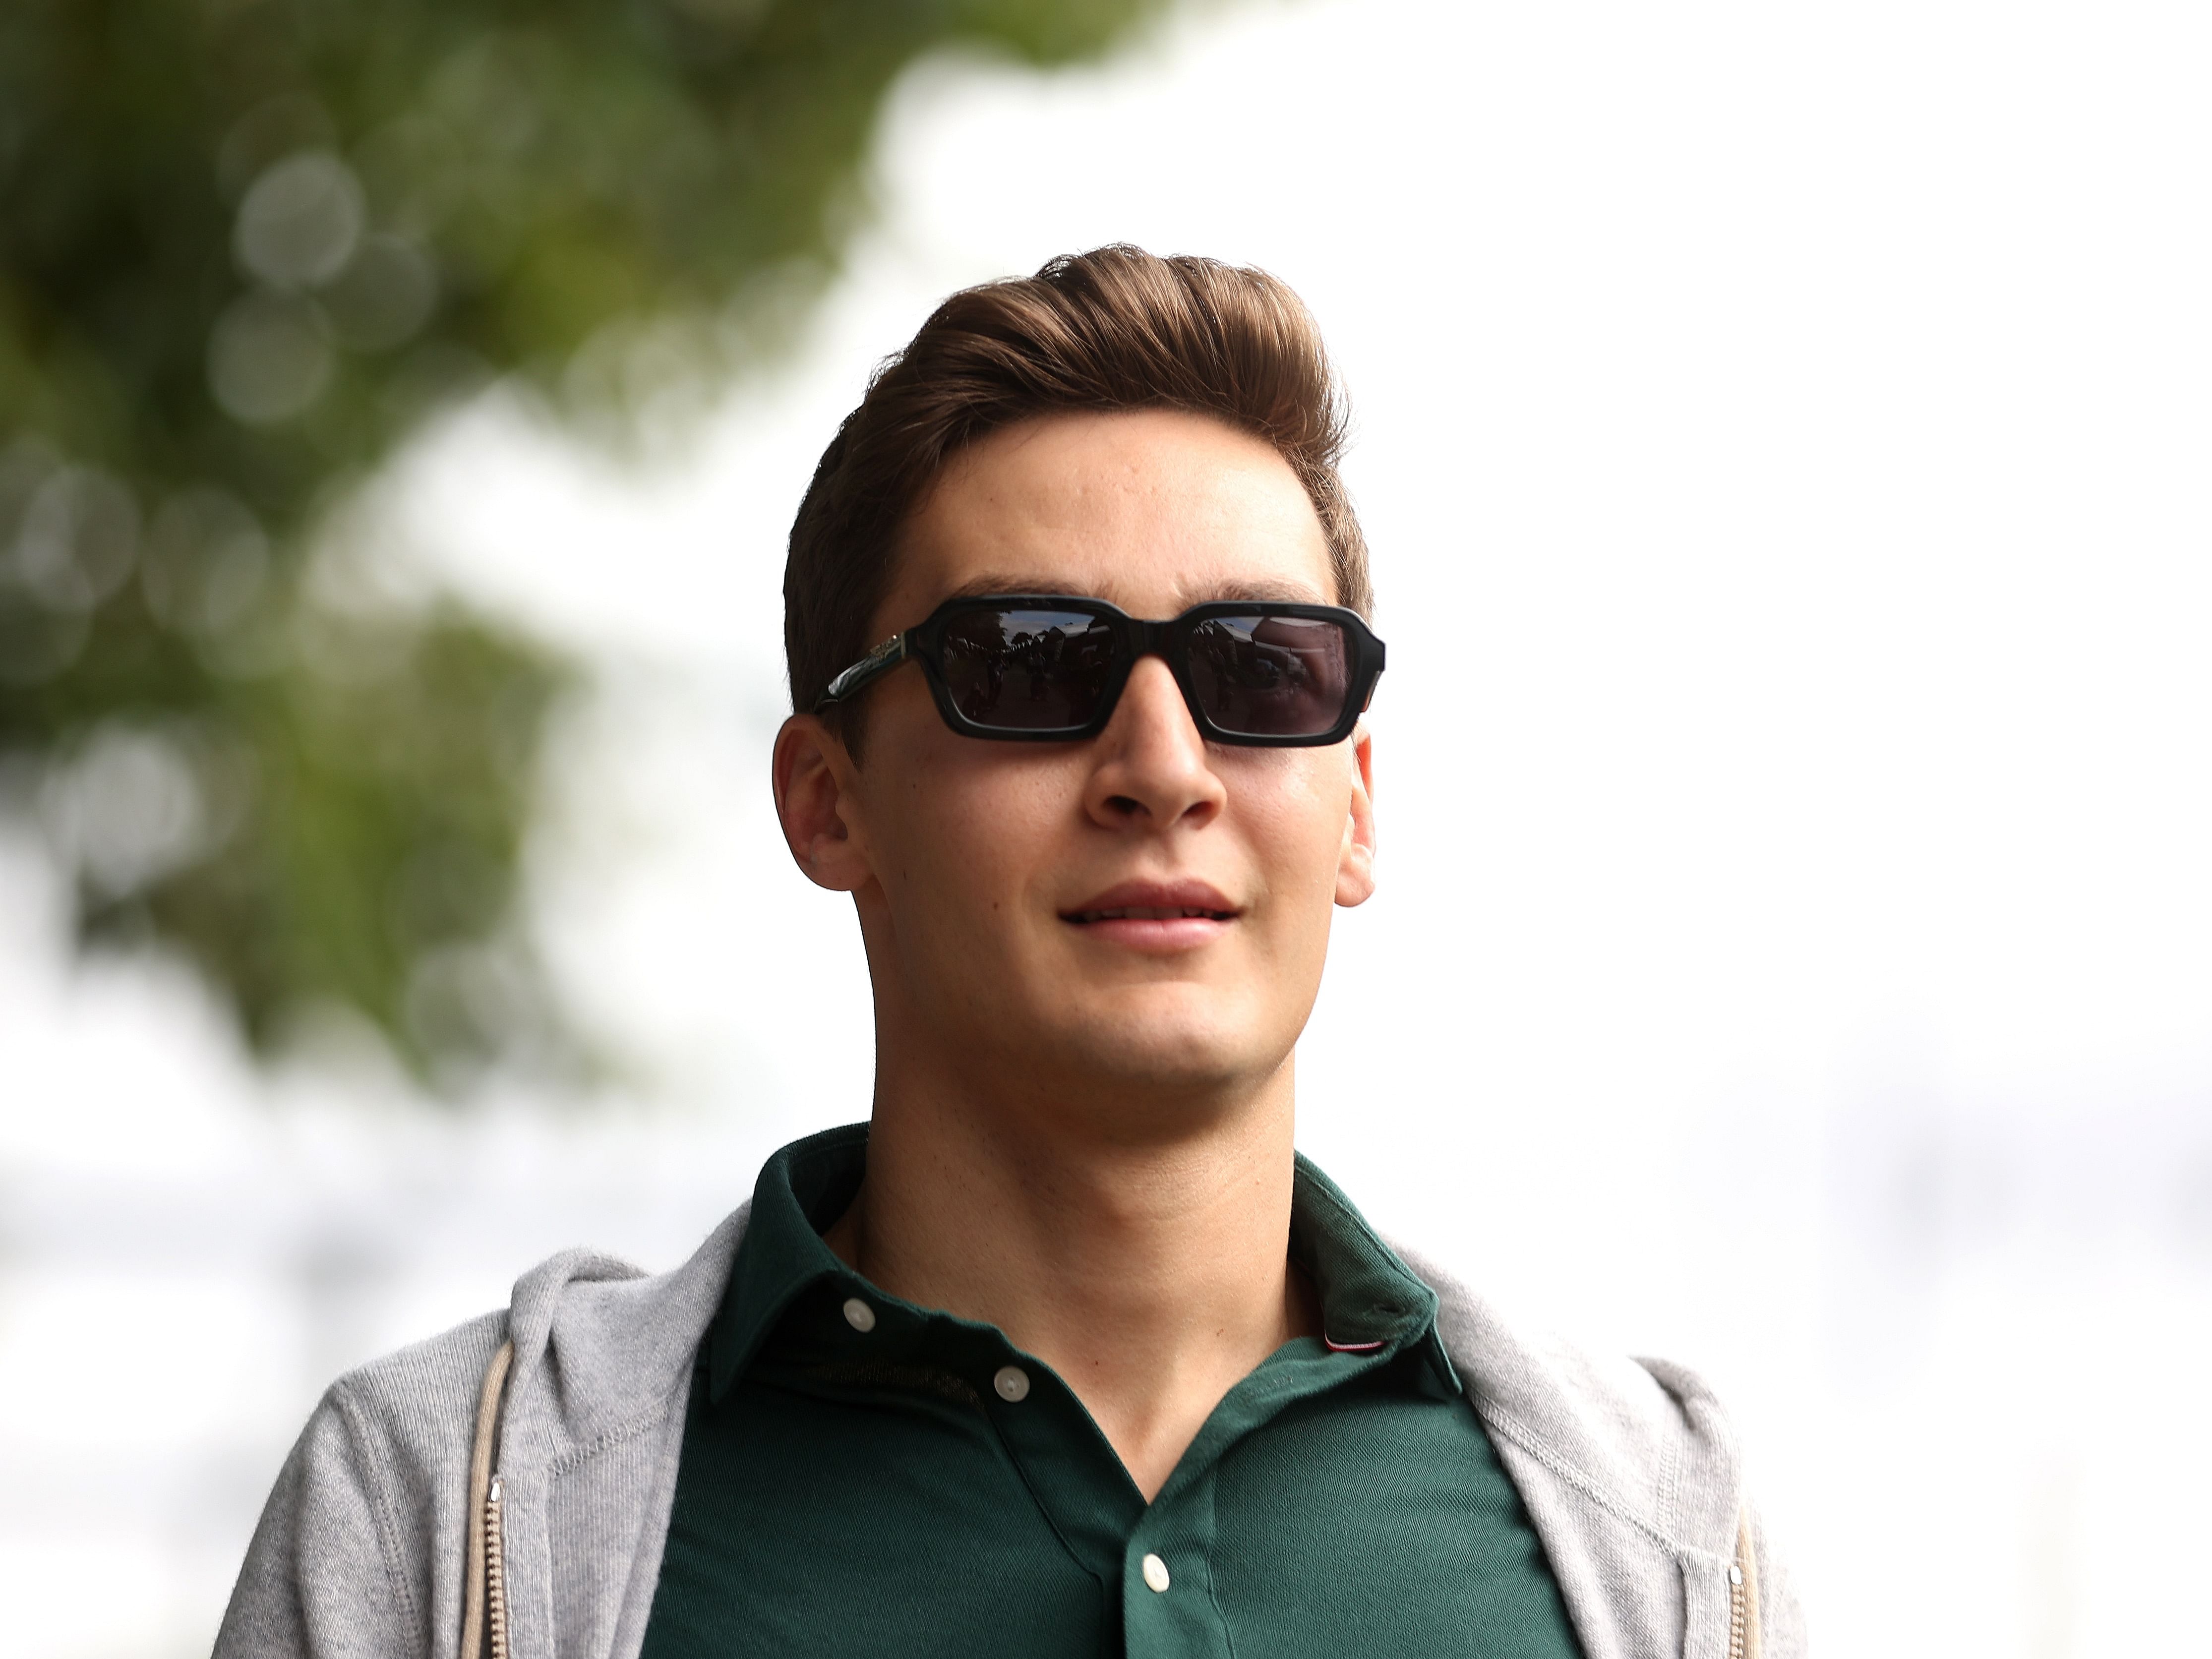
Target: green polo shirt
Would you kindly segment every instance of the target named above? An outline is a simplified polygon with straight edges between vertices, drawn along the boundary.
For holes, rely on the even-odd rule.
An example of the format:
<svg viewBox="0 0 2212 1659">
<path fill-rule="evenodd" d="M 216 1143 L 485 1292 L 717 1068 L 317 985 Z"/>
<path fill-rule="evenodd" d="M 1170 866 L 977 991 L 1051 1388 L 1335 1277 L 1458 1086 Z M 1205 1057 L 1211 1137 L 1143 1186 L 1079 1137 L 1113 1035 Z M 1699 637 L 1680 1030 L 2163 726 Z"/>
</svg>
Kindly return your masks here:
<svg viewBox="0 0 2212 1659">
<path fill-rule="evenodd" d="M 794 1143 L 764 1167 L 725 1299 L 698 1354 L 666 1547 L 641 1659 L 839 1658 L 1056 1659 L 1060 1656 L 1488 1656 L 1551 1659 L 1580 1653 L 1539 1541 L 1435 1331 L 1436 1300 L 1316 1167 L 1297 1161 L 1289 1247 L 1318 1287 L 1327 1339 L 1297 1338 L 1276 1351 L 1224 1396 L 1149 1505 L 1079 1400 L 1053 1370 L 994 1328 L 890 1297 L 841 1262 L 819 1237 L 852 1200 L 865 1167 L 866 1129 L 855 1125 Z"/>
</svg>

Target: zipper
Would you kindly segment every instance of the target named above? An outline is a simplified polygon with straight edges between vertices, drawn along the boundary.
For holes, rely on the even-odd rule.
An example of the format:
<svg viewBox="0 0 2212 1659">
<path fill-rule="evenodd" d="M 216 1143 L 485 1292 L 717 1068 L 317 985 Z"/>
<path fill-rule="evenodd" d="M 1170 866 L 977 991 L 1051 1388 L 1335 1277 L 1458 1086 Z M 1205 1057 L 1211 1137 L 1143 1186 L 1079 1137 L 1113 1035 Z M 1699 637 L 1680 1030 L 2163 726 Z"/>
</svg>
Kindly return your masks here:
<svg viewBox="0 0 2212 1659">
<path fill-rule="evenodd" d="M 1747 1659 L 1747 1615 L 1745 1576 L 1740 1565 L 1732 1562 L 1728 1568 L 1730 1612 L 1727 1653 L 1729 1659 Z"/>
<path fill-rule="evenodd" d="M 501 1510 L 503 1491 L 503 1480 L 495 1474 L 489 1483 L 483 1514 L 485 1558 L 485 1601 L 489 1659 L 509 1659 L 507 1615 L 505 1595 Z M 1732 1646 L 1731 1659 L 1737 1659 Z"/>
</svg>

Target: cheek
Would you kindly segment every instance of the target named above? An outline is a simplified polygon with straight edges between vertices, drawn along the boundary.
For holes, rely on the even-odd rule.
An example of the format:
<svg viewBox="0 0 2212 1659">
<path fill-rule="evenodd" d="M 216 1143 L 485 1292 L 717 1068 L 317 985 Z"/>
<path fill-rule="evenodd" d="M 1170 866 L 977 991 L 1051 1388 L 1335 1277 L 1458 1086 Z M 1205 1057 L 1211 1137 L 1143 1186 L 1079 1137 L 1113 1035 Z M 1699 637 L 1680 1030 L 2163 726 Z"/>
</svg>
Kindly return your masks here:
<svg viewBox="0 0 2212 1659">
<path fill-rule="evenodd" d="M 927 915 L 955 933 L 974 937 L 993 932 L 1053 861 L 1068 813 L 1067 788 L 1051 769 L 1014 766 L 953 738 L 957 748 L 920 744 L 908 753 L 891 809 L 884 817 L 883 874 L 894 912 Z"/>
<path fill-rule="evenodd" d="M 1324 927 L 1334 904 L 1339 858 L 1351 804 L 1350 786 L 1336 751 L 1291 750 L 1255 751 L 1275 765 L 1271 773 L 1251 779 L 1245 814 L 1255 852 L 1273 896 L 1300 910 L 1317 905 Z"/>
</svg>

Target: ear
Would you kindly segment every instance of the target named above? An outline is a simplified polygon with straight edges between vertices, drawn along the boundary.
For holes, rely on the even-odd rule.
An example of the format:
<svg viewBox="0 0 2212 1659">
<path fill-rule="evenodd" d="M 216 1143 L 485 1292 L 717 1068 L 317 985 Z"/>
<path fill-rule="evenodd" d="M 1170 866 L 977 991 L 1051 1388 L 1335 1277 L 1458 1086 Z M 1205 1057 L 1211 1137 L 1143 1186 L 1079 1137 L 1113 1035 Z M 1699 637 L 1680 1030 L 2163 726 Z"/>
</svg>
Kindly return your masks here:
<svg viewBox="0 0 2212 1659">
<path fill-rule="evenodd" d="M 1334 901 L 1340 906 L 1352 907 L 1365 902 L 1375 890 L 1376 823 L 1373 803 L 1372 736 L 1364 723 L 1355 730 L 1350 746 L 1352 775 L 1351 797 L 1340 851 Z"/>
<path fill-rule="evenodd" d="M 858 775 L 842 739 L 814 714 L 794 714 L 784 722 L 776 737 L 772 757 L 772 782 L 778 818 L 794 862 L 811 881 L 831 890 L 853 891 L 867 884 L 872 874 L 848 818 Z"/>
</svg>

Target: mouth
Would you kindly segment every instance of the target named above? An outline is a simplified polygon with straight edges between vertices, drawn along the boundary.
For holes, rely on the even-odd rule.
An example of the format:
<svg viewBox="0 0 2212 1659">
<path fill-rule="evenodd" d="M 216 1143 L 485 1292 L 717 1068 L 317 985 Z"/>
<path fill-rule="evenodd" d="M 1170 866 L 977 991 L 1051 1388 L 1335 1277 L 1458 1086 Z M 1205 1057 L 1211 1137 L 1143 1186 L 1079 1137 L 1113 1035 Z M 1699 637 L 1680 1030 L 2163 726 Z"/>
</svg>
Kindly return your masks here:
<svg viewBox="0 0 2212 1659">
<path fill-rule="evenodd" d="M 1233 921 L 1235 913 L 1230 909 L 1203 907 L 1171 907 L 1120 906 L 1080 910 L 1064 914 L 1063 919 L 1081 926 L 1102 921 L 1161 921 L 1184 919 L 1205 919 L 1215 921 Z"/>
<path fill-rule="evenodd" d="M 1173 951 L 1192 948 L 1216 939 L 1241 914 L 1238 908 L 1210 884 L 1193 882 L 1160 883 L 1123 883 L 1059 913 L 1062 921 L 1090 935 L 1146 949 Z"/>
</svg>

